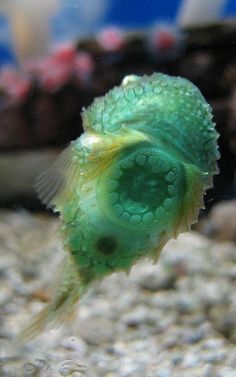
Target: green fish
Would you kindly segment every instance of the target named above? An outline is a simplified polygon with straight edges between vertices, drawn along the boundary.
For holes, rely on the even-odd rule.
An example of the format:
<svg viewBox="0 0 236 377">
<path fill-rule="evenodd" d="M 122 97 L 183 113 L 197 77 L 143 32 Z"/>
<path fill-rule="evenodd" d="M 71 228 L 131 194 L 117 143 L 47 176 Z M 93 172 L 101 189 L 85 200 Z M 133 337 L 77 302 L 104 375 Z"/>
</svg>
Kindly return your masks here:
<svg viewBox="0 0 236 377">
<path fill-rule="evenodd" d="M 157 262 L 161 250 L 168 240 L 190 229 L 191 224 L 197 221 L 199 209 L 203 206 L 203 196 L 206 189 L 212 186 L 213 175 L 217 173 L 216 161 L 219 157 L 217 142 L 218 136 L 213 122 L 211 109 L 197 87 L 187 80 L 183 78 L 154 73 L 153 75 L 140 77 L 135 75 L 126 76 L 121 85 L 112 89 L 103 97 L 97 98 L 82 114 L 84 133 L 64 150 L 52 167 L 37 179 L 36 189 L 43 202 L 60 214 L 66 257 L 62 278 L 51 304 L 42 311 L 28 328 L 21 334 L 20 339 L 31 338 L 44 329 L 45 326 L 63 320 L 70 312 L 79 298 L 86 292 L 90 285 L 117 271 L 129 272 L 132 266 L 142 258 L 148 258 Z"/>
</svg>

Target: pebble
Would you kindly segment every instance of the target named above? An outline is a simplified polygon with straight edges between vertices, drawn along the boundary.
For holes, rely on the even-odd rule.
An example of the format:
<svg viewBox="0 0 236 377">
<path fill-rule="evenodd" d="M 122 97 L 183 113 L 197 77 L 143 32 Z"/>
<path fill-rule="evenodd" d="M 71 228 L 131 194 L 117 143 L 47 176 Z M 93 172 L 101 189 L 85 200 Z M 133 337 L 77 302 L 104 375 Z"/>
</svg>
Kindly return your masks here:
<svg viewBox="0 0 236 377">
<path fill-rule="evenodd" d="M 40 310 L 50 298 L 39 293 L 50 287 L 59 261 L 62 260 L 60 235 L 56 231 L 59 222 L 55 218 L 20 212 L 0 211 L 0 274 L 2 299 L 0 303 L 1 342 L 4 346 L 4 358 L 0 355 L 0 375 L 3 371 L 5 377 L 23 377 L 26 365 L 38 363 L 41 358 L 48 369 L 40 369 L 41 377 L 70 375 L 76 377 L 236 377 L 236 359 L 235 355 L 236 333 L 236 301 L 235 244 L 217 243 L 195 232 L 186 233 L 169 242 L 164 249 L 157 265 L 144 261 L 133 267 L 129 276 L 122 273 L 114 274 L 96 285 L 80 300 L 76 314 L 70 321 L 62 324 L 57 331 L 40 336 L 19 350 L 15 359 L 9 359 L 12 339 L 19 328 Z M 38 268 L 31 273 L 32 266 Z M 72 367 L 74 373 L 68 374 Z"/>
<path fill-rule="evenodd" d="M 149 291 L 153 292 L 161 290 L 167 290 L 174 289 L 176 280 L 176 276 L 171 272 L 164 271 L 160 270 L 162 271 L 153 271 L 155 272 L 150 271 L 144 275 L 144 272 L 139 280 L 140 287 Z"/>
</svg>

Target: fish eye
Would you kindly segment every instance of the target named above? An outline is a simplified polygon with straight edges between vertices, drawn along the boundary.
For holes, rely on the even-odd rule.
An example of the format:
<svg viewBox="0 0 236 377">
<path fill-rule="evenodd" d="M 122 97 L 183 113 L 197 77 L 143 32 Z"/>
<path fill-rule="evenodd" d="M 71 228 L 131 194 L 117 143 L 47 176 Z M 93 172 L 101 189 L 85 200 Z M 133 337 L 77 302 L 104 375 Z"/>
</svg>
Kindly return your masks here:
<svg viewBox="0 0 236 377">
<path fill-rule="evenodd" d="M 117 244 L 115 240 L 110 236 L 104 236 L 106 237 L 102 237 L 97 240 L 96 245 L 97 250 L 106 255 L 110 255 L 111 254 L 116 250 Z"/>
</svg>

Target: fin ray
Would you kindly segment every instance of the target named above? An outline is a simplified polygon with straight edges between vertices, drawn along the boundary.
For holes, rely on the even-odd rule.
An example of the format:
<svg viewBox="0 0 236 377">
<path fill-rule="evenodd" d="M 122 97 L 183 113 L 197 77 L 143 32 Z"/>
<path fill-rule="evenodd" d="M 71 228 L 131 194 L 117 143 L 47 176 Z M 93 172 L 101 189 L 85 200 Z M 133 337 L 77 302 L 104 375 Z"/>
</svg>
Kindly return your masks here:
<svg viewBox="0 0 236 377">
<path fill-rule="evenodd" d="M 55 209 L 59 200 L 61 196 L 69 193 L 68 184 L 71 188 L 78 177 L 77 173 L 78 169 L 74 160 L 73 161 L 74 144 L 73 141 L 58 157 L 51 167 L 47 170 L 39 175 L 35 183 L 34 187 L 39 197 L 46 206 Z"/>
</svg>

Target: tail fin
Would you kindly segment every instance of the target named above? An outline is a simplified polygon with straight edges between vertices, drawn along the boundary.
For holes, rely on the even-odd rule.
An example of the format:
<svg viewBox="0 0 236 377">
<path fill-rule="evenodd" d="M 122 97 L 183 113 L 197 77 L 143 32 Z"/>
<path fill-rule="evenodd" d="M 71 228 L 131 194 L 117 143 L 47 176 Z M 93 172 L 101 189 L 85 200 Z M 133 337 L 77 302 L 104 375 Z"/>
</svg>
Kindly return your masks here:
<svg viewBox="0 0 236 377">
<path fill-rule="evenodd" d="M 45 328 L 50 329 L 54 328 L 59 325 L 67 318 L 73 313 L 75 306 L 76 302 L 82 297 L 87 290 L 90 284 L 90 280 L 81 279 L 76 269 L 71 260 L 68 260 L 63 274 L 61 283 L 52 302 L 36 316 L 30 325 L 25 329 L 17 336 L 16 343 L 17 345 L 22 344 L 32 339 L 44 331 Z"/>
</svg>

